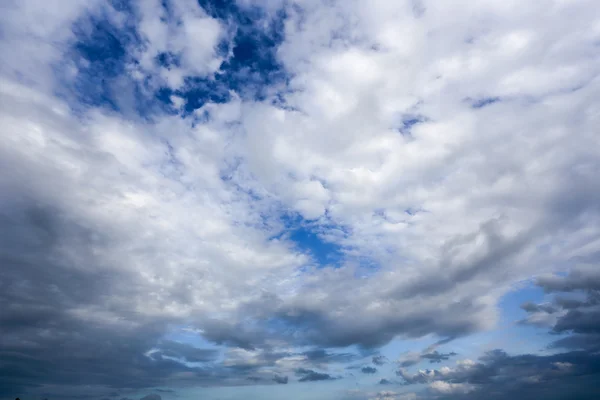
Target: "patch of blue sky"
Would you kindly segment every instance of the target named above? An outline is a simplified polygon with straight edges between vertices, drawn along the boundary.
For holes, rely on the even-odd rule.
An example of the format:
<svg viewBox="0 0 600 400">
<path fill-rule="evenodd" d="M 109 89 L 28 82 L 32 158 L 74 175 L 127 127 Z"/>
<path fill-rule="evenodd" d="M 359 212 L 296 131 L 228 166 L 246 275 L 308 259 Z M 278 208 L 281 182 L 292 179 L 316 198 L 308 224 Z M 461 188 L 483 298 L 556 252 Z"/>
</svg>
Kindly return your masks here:
<svg viewBox="0 0 600 400">
<path fill-rule="evenodd" d="M 221 346 L 205 339 L 202 335 L 201 331 L 184 326 L 179 326 L 174 328 L 171 332 L 165 335 L 162 339 L 183 343 L 201 349 L 218 350 L 218 355 L 215 361 L 217 363 L 224 361 L 224 353 L 227 349 L 227 346 Z M 187 363 L 180 360 L 180 362 L 189 366 L 195 366 L 199 363 Z"/>
<path fill-rule="evenodd" d="M 252 6 L 242 6 L 232 0 L 208 1 L 200 0 L 199 3 L 209 15 L 222 21 L 233 28 L 232 38 L 226 40 L 221 43 L 218 50 L 225 59 L 217 73 L 209 77 L 187 77 L 184 88 L 174 93 L 186 100 L 185 111 L 189 113 L 209 102 L 220 103 L 230 101 L 230 91 L 236 92 L 241 98 L 261 101 L 275 94 L 274 86 L 279 83 L 285 83 L 290 77 L 276 57 L 276 49 L 284 38 L 284 23 L 286 15 L 283 10 L 269 16 L 261 8 Z"/>
<path fill-rule="evenodd" d="M 539 327 L 518 323 L 528 315 L 521 307 L 522 303 L 529 302 L 538 303 L 547 301 L 548 297 L 544 293 L 542 289 L 536 286 L 531 282 L 524 282 L 510 291 L 499 301 L 498 306 L 500 314 L 496 329 L 472 334 L 467 337 L 457 339 L 451 342 L 452 350 L 458 353 L 460 358 L 468 358 L 475 359 L 484 352 L 496 349 L 510 349 L 510 354 L 547 354 L 549 344 L 558 339 L 557 335 L 548 334 L 550 328 Z"/>
<path fill-rule="evenodd" d="M 475 109 L 479 109 L 493 104 L 501 101 L 501 97 L 492 96 L 494 97 L 484 97 L 475 99 L 469 98 L 465 99 L 466 101 L 470 103 L 471 107 Z"/>
<path fill-rule="evenodd" d="M 75 87 L 79 96 L 79 100 L 85 104 L 95 106 L 103 106 L 118 110 L 118 106 L 110 85 L 111 81 L 123 73 L 125 67 L 126 49 L 123 40 L 124 35 L 116 31 L 115 27 L 105 20 L 98 20 L 91 17 L 89 21 L 82 22 L 80 26 L 76 25 L 74 29 L 77 33 L 79 40 L 74 47 L 74 52 L 79 56 L 78 65 L 78 73 L 75 83 Z M 91 31 L 86 32 L 85 24 L 91 24 Z"/>
<path fill-rule="evenodd" d="M 414 115 L 411 114 L 407 115 L 403 115 L 401 121 L 400 126 L 398 130 L 402 135 L 408 137 L 412 137 L 412 128 L 417 125 L 428 121 L 429 119 L 422 115 Z"/>
<path fill-rule="evenodd" d="M 136 111 L 142 111 L 148 108 L 144 103 L 136 105 L 136 98 L 140 97 L 133 80 L 129 79 L 126 69 L 128 63 L 132 62 L 130 49 L 139 46 L 140 40 L 136 27 L 136 22 L 128 1 L 115 1 L 107 2 L 103 9 L 97 14 L 84 16 L 73 24 L 72 29 L 77 40 L 72 45 L 65 55 L 65 60 L 61 60 L 54 68 L 62 90 L 67 90 L 75 95 L 71 105 L 78 112 L 82 107 L 103 107 L 115 111 L 122 111 L 123 107 L 132 108 Z M 66 75 L 68 68 L 63 68 L 65 64 L 74 63 L 77 68 L 77 74 L 74 79 Z M 113 16 L 116 10 L 122 18 L 115 22 Z M 130 92 L 126 95 L 122 95 L 125 88 Z"/>
<path fill-rule="evenodd" d="M 199 1 L 199 5 L 210 15 L 221 20 L 223 24 L 230 27 L 231 35 L 220 43 L 217 50 L 224 60 L 218 71 L 210 76 L 186 76 L 182 88 L 176 89 L 151 86 L 152 76 L 140 81 L 132 79 L 126 70 L 127 64 L 136 65 L 133 51 L 143 45 L 137 30 L 137 21 L 128 1 L 115 1 L 111 6 L 126 16 L 123 23 L 113 24 L 107 13 L 93 16 L 89 15 L 75 23 L 73 29 L 78 39 L 66 56 L 69 61 L 74 61 L 78 68 L 78 73 L 74 82 L 68 85 L 66 75 L 61 79 L 76 95 L 75 108 L 79 104 L 89 107 L 103 107 L 119 112 L 133 111 L 148 119 L 157 111 L 172 113 L 178 112 L 171 100 L 174 94 L 184 99 L 184 117 L 208 103 L 224 103 L 230 101 L 232 90 L 244 99 L 263 100 L 276 95 L 275 85 L 284 86 L 290 77 L 276 58 L 276 50 L 284 37 L 285 12 L 279 11 L 270 16 L 259 7 L 241 6 L 234 1 Z M 165 68 L 177 68 L 181 54 L 165 52 L 158 55 L 155 60 L 158 66 Z M 169 19 L 169 1 L 164 1 L 163 6 Z M 56 66 L 57 75 L 64 74 L 61 67 Z"/>
<path fill-rule="evenodd" d="M 281 218 L 284 225 L 284 232 L 282 236 L 287 238 L 294 243 L 295 247 L 301 252 L 309 254 L 317 263 L 319 267 L 331 266 L 335 267 L 339 267 L 344 255 L 343 247 L 338 244 L 325 239 L 323 234 L 324 227 L 313 221 L 306 220 L 298 214 L 284 214 Z"/>
</svg>

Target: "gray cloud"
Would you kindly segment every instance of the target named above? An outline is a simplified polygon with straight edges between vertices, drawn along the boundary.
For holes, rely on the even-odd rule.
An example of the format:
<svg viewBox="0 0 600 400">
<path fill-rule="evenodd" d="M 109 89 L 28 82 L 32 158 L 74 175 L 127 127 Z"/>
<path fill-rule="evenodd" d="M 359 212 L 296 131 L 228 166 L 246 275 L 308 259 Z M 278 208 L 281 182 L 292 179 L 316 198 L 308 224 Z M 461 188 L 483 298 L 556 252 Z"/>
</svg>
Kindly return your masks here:
<svg viewBox="0 0 600 400">
<path fill-rule="evenodd" d="M 450 357 L 458 355 L 457 354 L 453 352 L 447 353 L 440 353 L 437 351 L 433 351 L 435 352 L 423 354 L 420 358 L 426 359 L 430 361 L 430 363 L 440 363 L 443 361 L 448 360 Z"/>
<path fill-rule="evenodd" d="M 431 399 L 443 393 L 448 399 L 509 399 L 515 396 L 525 399 L 547 398 L 552 399 L 572 398 L 577 399 L 592 399 L 600 395 L 600 390 L 595 382 L 600 378 L 600 359 L 597 351 L 600 347 L 600 321 L 598 310 L 600 296 L 597 286 L 598 269 L 593 265 L 580 265 L 573 268 L 568 275 L 557 275 L 540 277 L 536 283 L 554 295 L 550 303 L 535 304 L 527 302 L 521 307 L 531 315 L 523 323 L 534 323 L 546 315 L 552 333 L 569 334 L 553 342 L 550 347 L 554 349 L 566 349 L 570 351 L 547 356 L 529 354 L 512 356 L 501 350 L 492 351 L 481 357 L 478 362 L 462 361 L 455 367 L 436 370 L 425 370 L 412 374 L 403 369 L 397 370 L 397 375 L 401 377 L 406 385 L 417 384 L 429 384 Z"/>
<path fill-rule="evenodd" d="M 380 366 L 386 364 L 388 361 L 387 357 L 386 357 L 382 355 L 377 355 L 379 356 L 375 356 L 372 358 L 372 362 L 376 365 Z"/>
<path fill-rule="evenodd" d="M 178 342 L 162 340 L 158 346 L 161 355 L 175 358 L 182 359 L 188 362 L 208 362 L 215 361 L 218 355 L 218 351 L 214 349 L 204 349 L 196 348 L 188 344 Z"/>
<path fill-rule="evenodd" d="M 323 349 L 314 349 L 300 354 L 306 356 L 308 362 L 317 364 L 324 363 L 347 363 L 352 361 L 358 358 L 358 355 L 350 353 L 331 353 Z"/>
<path fill-rule="evenodd" d="M 600 272 L 595 264 L 580 264 L 572 269 L 566 276 L 549 275 L 538 278 L 537 283 L 546 291 L 554 294 L 551 304 L 543 304 L 539 305 L 528 303 L 522 307 L 530 314 L 522 323 L 534 324 L 538 321 L 547 321 L 547 325 L 553 333 L 566 334 L 570 335 L 557 340 L 550 346 L 554 348 L 583 349 L 594 351 L 600 348 L 600 290 L 597 285 L 600 278 Z"/>
<path fill-rule="evenodd" d="M 319 372 L 312 370 L 301 368 L 295 370 L 296 375 L 300 376 L 299 382 L 322 381 L 331 380 L 335 380 L 336 378 L 326 373 Z"/>
<path fill-rule="evenodd" d="M 367 374 L 374 374 L 377 372 L 377 368 L 369 366 L 366 366 L 361 368 L 361 372 Z"/>
<path fill-rule="evenodd" d="M 509 399 L 518 394 L 519 398 L 534 399 L 542 397 L 552 399 L 572 398 L 583 399 L 592 399 L 600 393 L 595 382 L 600 374 L 600 360 L 597 355 L 581 352 L 564 353 L 551 356 L 542 356 L 528 355 L 510 356 L 502 351 L 497 350 L 482 357 L 479 362 L 463 363 L 454 368 L 422 371 L 416 374 L 410 374 L 403 370 L 397 371 L 406 384 L 429 384 L 434 399 L 436 394 L 444 394 L 450 399 Z"/>
</svg>

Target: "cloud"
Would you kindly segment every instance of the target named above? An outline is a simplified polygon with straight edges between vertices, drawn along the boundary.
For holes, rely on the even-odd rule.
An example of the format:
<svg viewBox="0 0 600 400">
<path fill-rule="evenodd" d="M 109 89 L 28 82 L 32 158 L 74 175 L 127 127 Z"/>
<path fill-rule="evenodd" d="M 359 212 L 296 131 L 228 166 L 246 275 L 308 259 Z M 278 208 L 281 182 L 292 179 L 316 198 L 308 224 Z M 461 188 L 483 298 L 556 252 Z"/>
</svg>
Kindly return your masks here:
<svg viewBox="0 0 600 400">
<path fill-rule="evenodd" d="M 214 349 L 204 349 L 196 348 L 190 345 L 172 341 L 162 341 L 159 345 L 158 353 L 163 356 L 183 359 L 188 362 L 206 362 L 215 361 L 219 352 Z"/>
<path fill-rule="evenodd" d="M 315 364 L 338 363 L 347 363 L 352 361 L 359 357 L 355 354 L 351 353 L 333 353 L 329 352 L 324 349 L 316 349 L 301 353 L 301 355 L 305 356 L 307 361 Z"/>
<path fill-rule="evenodd" d="M 375 1 L 227 2 L 222 8 L 190 0 L 117 2 L 28 0 L 9 2 L 0 14 L 2 54 L 9 55 L 0 67 L 0 308 L 1 396 L 23 391 L 36 397 L 48 384 L 59 398 L 93 386 L 103 396 L 113 390 L 189 386 L 248 385 L 254 377 L 266 383 L 302 368 L 300 381 L 329 380 L 327 365 L 355 359 L 350 353 L 334 350 L 351 345 L 371 352 L 395 338 L 459 337 L 497 326 L 499 299 L 517 283 L 535 276 L 553 301 L 525 306 L 529 320 L 562 335 L 552 346 L 570 351 L 557 356 L 495 356 L 468 367 L 400 374 L 406 382 L 430 384 L 452 396 L 479 396 L 487 388 L 492 398 L 520 390 L 532 398 L 535 390 L 558 397 L 577 385 L 588 390 L 596 359 L 571 350 L 597 349 L 598 242 L 600 208 L 597 98 L 600 67 L 596 56 L 599 33 L 595 1 L 518 4 L 498 1 L 416 2 Z M 298 248 L 288 221 L 299 220 L 339 254 L 337 265 L 323 265 Z M 415 360 L 445 361 L 453 354 L 431 349 L 415 353 Z M 171 340 L 185 328 L 212 347 Z M 506 368 L 516 384 L 501 388 L 485 377 L 503 378 L 498 368 Z M 476 385 L 469 393 L 458 393 L 462 384 Z M 546 379 L 546 390 L 534 380 Z M 564 268 L 576 264 L 566 277 Z"/>
<path fill-rule="evenodd" d="M 386 359 L 388 358 L 382 355 L 377 355 L 379 356 L 375 356 L 372 358 L 372 362 L 376 365 L 380 366 L 386 364 L 388 360 Z"/>
<path fill-rule="evenodd" d="M 447 360 L 451 357 L 457 354 L 453 352 L 447 353 L 440 353 L 435 349 L 442 345 L 446 344 L 450 342 L 455 339 L 452 337 L 448 337 L 450 338 L 443 339 L 436 342 L 426 348 L 419 353 L 413 352 L 409 352 L 402 355 L 398 361 L 401 367 L 407 367 L 418 364 L 423 360 L 426 359 L 430 361 L 430 363 L 439 363 L 443 361 Z"/>
<path fill-rule="evenodd" d="M 451 357 L 457 355 L 456 353 L 452 352 L 444 354 L 445 353 L 440 353 L 437 351 L 435 351 L 431 353 L 423 354 L 421 357 L 430 361 L 430 363 L 440 363 L 443 361 L 447 360 Z"/>
<path fill-rule="evenodd" d="M 273 379 L 276 383 L 281 384 L 287 384 L 288 382 L 288 377 L 286 376 L 275 376 Z"/>
<path fill-rule="evenodd" d="M 568 349 L 582 349 L 594 351 L 600 348 L 600 289 L 598 282 L 600 275 L 596 264 L 579 264 L 566 275 L 561 276 L 555 275 L 547 275 L 537 278 L 537 284 L 546 291 L 553 294 L 551 302 L 540 304 L 526 303 L 522 307 L 529 315 L 520 323 L 539 325 L 542 320 L 542 325 L 550 328 L 553 333 L 571 335 L 557 340 L 550 347 Z"/>
<path fill-rule="evenodd" d="M 421 370 L 412 375 L 401 368 L 397 374 L 402 377 L 406 385 L 419 384 L 428 384 L 433 399 L 436 394 L 444 394 L 457 399 L 508 399 L 519 393 L 522 399 L 537 398 L 542 394 L 547 398 L 558 399 L 570 396 L 574 398 L 591 399 L 599 393 L 593 382 L 600 373 L 598 355 L 578 351 L 545 356 L 539 356 L 530 354 L 511 356 L 499 349 L 483 355 L 478 362 L 467 360 L 459 361 L 455 367 L 443 367 L 438 370 Z"/>
<path fill-rule="evenodd" d="M 445 395 L 452 394 L 464 394 L 468 393 L 474 389 L 470 385 L 462 383 L 450 383 L 443 381 L 434 381 L 428 386 L 433 392 Z"/>
<path fill-rule="evenodd" d="M 361 372 L 365 373 L 366 374 L 374 374 L 377 372 L 377 368 L 369 366 L 366 366 L 361 368 Z"/>
<path fill-rule="evenodd" d="M 299 382 L 323 381 L 330 380 L 335 380 L 336 378 L 326 373 L 323 373 L 312 370 L 300 368 L 295 371 L 296 375 L 300 376 Z"/>
</svg>

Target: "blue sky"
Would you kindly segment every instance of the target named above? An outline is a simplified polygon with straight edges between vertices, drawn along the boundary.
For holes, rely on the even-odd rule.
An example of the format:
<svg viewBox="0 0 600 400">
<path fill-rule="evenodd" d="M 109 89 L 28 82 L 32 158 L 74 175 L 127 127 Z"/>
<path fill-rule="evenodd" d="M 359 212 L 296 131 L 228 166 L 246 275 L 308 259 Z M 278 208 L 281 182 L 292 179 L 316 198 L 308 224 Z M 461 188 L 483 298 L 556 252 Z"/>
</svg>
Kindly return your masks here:
<svg viewBox="0 0 600 400">
<path fill-rule="evenodd" d="M 0 5 L 0 263 L 0 399 L 190 400 L 201 399 L 479 400 L 597 398 L 600 360 L 600 189 L 596 183 L 600 168 L 597 98 L 600 86 L 600 13 L 593 0 L 545 0 L 524 5 L 517 1 L 339 0 L 22 0 Z"/>
</svg>

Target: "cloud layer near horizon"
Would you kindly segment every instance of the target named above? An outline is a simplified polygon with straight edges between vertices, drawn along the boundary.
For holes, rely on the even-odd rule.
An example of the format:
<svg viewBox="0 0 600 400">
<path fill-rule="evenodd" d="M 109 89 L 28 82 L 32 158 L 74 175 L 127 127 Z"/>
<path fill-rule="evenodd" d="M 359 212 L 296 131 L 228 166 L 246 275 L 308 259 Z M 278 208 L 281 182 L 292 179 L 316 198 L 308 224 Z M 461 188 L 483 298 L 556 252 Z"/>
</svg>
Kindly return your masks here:
<svg viewBox="0 0 600 400">
<path fill-rule="evenodd" d="M 187 0 L 125 2 L 28 0 L 1 5 L 0 130 L 0 303 L 0 398 L 17 392 L 74 393 L 73 386 L 132 390 L 158 387 L 227 386 L 268 383 L 339 381 L 329 365 L 362 361 L 360 371 L 372 376 L 386 363 L 376 350 L 394 340 L 433 336 L 441 343 L 497 327 L 500 299 L 514 287 L 539 275 L 537 284 L 549 293 L 566 292 L 546 302 L 523 305 L 529 316 L 523 321 L 565 335 L 553 345 L 566 353 L 550 356 L 527 355 L 528 370 L 521 370 L 521 359 L 505 354 L 447 374 L 398 372 L 405 382 L 428 384 L 425 396 L 477 397 L 481 390 L 499 390 L 492 374 L 501 369 L 549 379 L 564 390 L 598 372 L 598 267 L 600 251 L 600 109 L 597 102 L 600 85 L 600 13 L 594 1 L 452 1 L 277 1 L 199 2 Z M 402 365 L 447 361 L 453 354 L 431 348 Z M 183 329 L 209 343 L 203 348 L 168 337 Z M 385 398 L 413 396 L 392 391 L 361 395 Z M 467 375 L 487 373 L 480 381 Z"/>
</svg>

